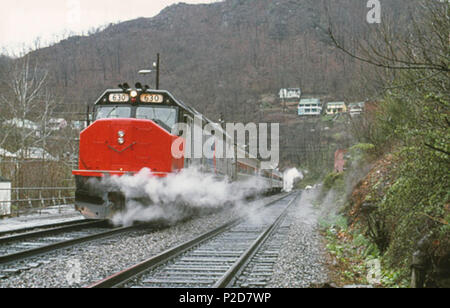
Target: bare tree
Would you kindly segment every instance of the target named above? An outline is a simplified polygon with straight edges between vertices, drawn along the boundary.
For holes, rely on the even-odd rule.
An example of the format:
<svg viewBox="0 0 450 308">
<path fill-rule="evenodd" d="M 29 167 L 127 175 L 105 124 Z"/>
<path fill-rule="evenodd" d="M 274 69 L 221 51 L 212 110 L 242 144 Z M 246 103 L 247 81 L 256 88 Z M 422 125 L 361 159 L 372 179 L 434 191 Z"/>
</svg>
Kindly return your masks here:
<svg viewBox="0 0 450 308">
<path fill-rule="evenodd" d="M 47 140 L 52 131 L 48 128 L 51 116 L 56 106 L 56 103 L 49 89 L 46 84 L 48 77 L 48 71 L 44 69 L 39 68 L 36 62 L 32 60 L 29 54 L 21 58 L 16 60 L 11 64 L 7 73 L 2 77 L 1 84 L 3 90 L 0 94 L 0 102 L 2 110 L 2 123 L 3 129 L 0 136 L 0 146 L 6 145 L 12 151 L 17 151 L 18 172 L 21 168 L 21 163 L 28 157 L 30 148 L 34 146 L 39 146 L 45 149 Z"/>
<path fill-rule="evenodd" d="M 421 1 L 419 9 L 424 13 L 416 17 L 411 14 L 411 32 L 407 35 L 404 33 L 396 33 L 390 26 L 395 23 L 384 22 L 377 30 L 371 43 L 367 40 L 359 42 L 354 50 L 347 48 L 342 40 L 338 39 L 336 35 L 331 20 L 328 31 L 331 39 L 335 46 L 346 54 L 357 60 L 361 61 L 380 68 L 392 70 L 416 70 L 448 73 L 450 69 L 448 65 L 450 59 L 449 52 L 449 34 L 450 20 L 448 17 L 449 4 L 436 1 Z"/>
</svg>

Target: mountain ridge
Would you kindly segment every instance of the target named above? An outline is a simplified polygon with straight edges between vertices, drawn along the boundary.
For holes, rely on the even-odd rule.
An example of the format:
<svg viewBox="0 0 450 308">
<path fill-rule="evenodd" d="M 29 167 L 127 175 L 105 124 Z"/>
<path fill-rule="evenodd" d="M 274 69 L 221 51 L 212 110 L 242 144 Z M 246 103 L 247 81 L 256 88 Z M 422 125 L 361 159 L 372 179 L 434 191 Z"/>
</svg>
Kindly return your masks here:
<svg viewBox="0 0 450 308">
<path fill-rule="evenodd" d="M 66 104 L 75 105 L 81 110 L 87 104 L 91 104 L 105 88 L 115 87 L 119 83 L 126 81 L 131 84 L 137 81 L 149 83 L 153 88 L 153 80 L 145 80 L 136 73 L 139 69 L 148 68 L 156 58 L 156 53 L 161 53 L 161 86 L 212 118 L 218 118 L 220 113 L 235 121 L 252 121 L 262 118 L 258 114 L 260 96 L 269 93 L 276 93 L 280 87 L 300 87 L 308 93 L 325 92 L 339 99 L 350 98 L 361 99 L 355 91 L 357 81 L 354 77 L 364 67 L 334 48 L 327 34 L 328 21 L 336 15 L 334 26 L 338 29 L 348 30 L 352 36 L 342 36 L 345 43 L 352 45 L 358 32 L 367 35 L 363 28 L 367 11 L 365 3 L 354 4 L 351 0 L 342 0 L 339 5 L 325 0 L 314 1 L 310 0 L 295 1 L 289 0 L 228 0 L 209 4 L 194 4 L 178 3 L 165 8 L 156 16 L 149 18 L 140 18 L 111 25 L 88 36 L 77 36 L 68 38 L 54 45 L 35 51 L 30 55 L 50 72 L 52 87 L 64 96 Z M 402 5 L 394 5 L 393 15 Z"/>
</svg>

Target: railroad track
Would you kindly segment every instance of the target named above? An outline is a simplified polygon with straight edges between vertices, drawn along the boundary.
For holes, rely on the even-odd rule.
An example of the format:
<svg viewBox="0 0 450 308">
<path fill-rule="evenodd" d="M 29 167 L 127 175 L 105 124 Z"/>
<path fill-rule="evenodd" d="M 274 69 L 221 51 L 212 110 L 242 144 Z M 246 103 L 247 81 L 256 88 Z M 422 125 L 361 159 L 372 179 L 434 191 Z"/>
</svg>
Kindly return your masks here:
<svg viewBox="0 0 450 308">
<path fill-rule="evenodd" d="M 284 219 L 288 209 L 297 197 L 297 194 L 290 194 L 271 202 L 270 206 L 258 211 L 259 219 L 252 218 L 238 219 L 230 222 L 216 229 L 158 255 L 94 284 L 89 288 L 128 287 L 180 287 L 184 288 L 199 287 L 212 287 L 219 288 L 232 286 L 252 258 L 269 237 L 275 232 Z"/>
<path fill-rule="evenodd" d="M 0 239 L 5 237 L 14 235 L 24 233 L 30 232 L 34 230 L 42 230 L 51 229 L 59 227 L 74 225 L 91 221 L 93 220 L 84 219 L 80 219 L 78 220 L 74 220 L 58 223 L 52 224 L 38 225 L 30 227 L 5 231 L 1 231 L 0 234 Z"/>
<path fill-rule="evenodd" d="M 271 279 L 276 265 L 278 261 L 279 254 L 283 244 L 287 238 L 289 233 L 292 221 L 287 216 L 277 228 L 277 231 L 272 234 L 258 250 L 242 269 L 240 273 L 231 285 L 234 288 L 263 288 L 267 286 Z"/>
<path fill-rule="evenodd" d="M 50 252 L 58 249 L 68 247 L 93 240 L 110 236 L 135 229 L 137 226 L 131 227 L 111 228 L 106 221 L 86 221 L 72 225 L 65 226 L 39 231 L 20 234 L 1 238 L 0 241 L 0 271 L 4 274 L 8 274 L 8 269 L 1 268 L 2 264 L 14 262 L 27 258 Z"/>
</svg>

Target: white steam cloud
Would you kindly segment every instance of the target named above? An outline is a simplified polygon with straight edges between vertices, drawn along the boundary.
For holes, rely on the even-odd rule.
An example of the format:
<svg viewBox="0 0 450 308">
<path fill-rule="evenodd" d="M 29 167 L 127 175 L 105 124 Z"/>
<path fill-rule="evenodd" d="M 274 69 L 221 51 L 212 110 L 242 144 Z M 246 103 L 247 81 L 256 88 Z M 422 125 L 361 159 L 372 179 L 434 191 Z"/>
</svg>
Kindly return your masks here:
<svg viewBox="0 0 450 308">
<path fill-rule="evenodd" d="M 298 180 L 302 180 L 304 177 L 302 173 L 298 170 L 296 168 L 292 168 L 285 171 L 283 177 L 283 182 L 284 180 L 283 187 L 284 185 L 283 190 L 287 192 L 293 191 L 292 190 L 294 185 Z"/>
<path fill-rule="evenodd" d="M 176 222 L 194 213 L 216 210 L 228 205 L 237 205 L 247 197 L 261 193 L 268 189 L 267 185 L 261 178 L 255 177 L 243 182 L 230 182 L 225 179 L 220 179 L 213 174 L 202 173 L 198 168 L 187 168 L 176 174 L 170 174 L 164 178 L 155 177 L 149 169 L 145 168 L 135 175 L 126 175 L 119 177 L 115 176 L 103 179 L 100 185 L 114 191 L 120 191 L 126 198 L 126 207 L 124 211 L 116 214 L 113 218 L 113 223 L 117 225 L 130 225 L 134 222 L 162 220 L 170 222 Z"/>
</svg>

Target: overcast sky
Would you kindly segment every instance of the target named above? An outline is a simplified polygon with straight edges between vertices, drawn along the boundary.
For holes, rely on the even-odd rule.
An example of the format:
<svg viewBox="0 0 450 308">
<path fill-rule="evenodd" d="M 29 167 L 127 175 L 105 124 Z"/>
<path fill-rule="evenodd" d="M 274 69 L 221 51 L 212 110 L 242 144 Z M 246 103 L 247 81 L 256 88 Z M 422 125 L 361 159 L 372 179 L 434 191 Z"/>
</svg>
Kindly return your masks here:
<svg viewBox="0 0 450 308">
<path fill-rule="evenodd" d="M 130 20 L 140 17 L 151 17 L 156 15 L 165 7 L 175 3 L 182 2 L 195 4 L 217 2 L 217 0 L 186 0 L 182 1 L 174 0 L 13 0 L 0 0 L 1 7 L 0 14 L 0 48 L 6 48 L 10 51 L 17 52 L 21 47 L 33 45 L 37 37 L 41 37 L 42 45 L 61 37 L 65 33 L 73 32 L 77 33 L 86 32 L 90 29 L 113 22 Z"/>
</svg>

